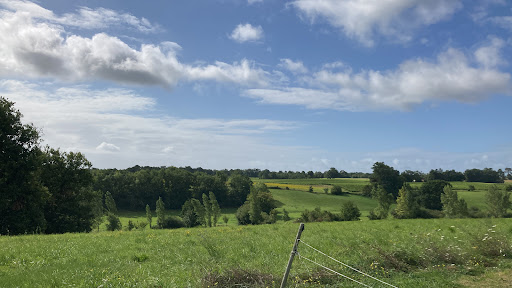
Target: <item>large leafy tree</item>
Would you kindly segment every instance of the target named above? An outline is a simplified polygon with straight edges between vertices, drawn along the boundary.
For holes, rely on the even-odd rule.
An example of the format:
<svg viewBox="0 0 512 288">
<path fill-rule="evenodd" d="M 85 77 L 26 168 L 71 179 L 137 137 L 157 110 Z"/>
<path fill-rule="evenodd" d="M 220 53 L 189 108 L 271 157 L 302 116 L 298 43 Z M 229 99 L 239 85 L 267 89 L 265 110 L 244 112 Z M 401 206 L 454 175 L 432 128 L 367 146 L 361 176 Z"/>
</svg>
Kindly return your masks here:
<svg viewBox="0 0 512 288">
<path fill-rule="evenodd" d="M 387 165 L 382 162 L 375 162 L 372 168 L 374 173 L 370 176 L 370 180 L 374 185 L 378 185 L 382 187 L 386 192 L 392 194 L 394 198 L 397 198 L 399 189 L 403 186 L 404 180 L 400 175 L 399 171 L 395 170 L 394 168 Z"/>
<path fill-rule="evenodd" d="M 92 176 L 90 170 L 92 164 L 87 160 L 83 154 L 71 152 L 67 153 L 55 149 L 45 148 L 44 159 L 41 174 L 41 178 L 43 183 L 48 189 L 50 196 L 45 206 L 45 217 L 47 221 L 47 228 L 46 233 L 85 232 L 90 231 L 95 217 L 93 210 L 96 199 L 99 195 L 92 190 Z"/>
<path fill-rule="evenodd" d="M 0 234 L 12 234 L 31 233 L 45 230 L 46 226 L 43 207 L 49 195 L 47 190 L 40 181 L 39 173 L 42 153 L 39 147 L 40 139 L 38 131 L 30 124 L 21 123 L 22 114 L 14 107 L 14 103 L 9 101 L 5 98 L 0 97 Z"/>
<path fill-rule="evenodd" d="M 418 197 L 420 205 L 425 208 L 435 210 L 442 210 L 441 194 L 442 194 L 445 186 L 451 186 L 451 184 L 443 180 L 434 180 L 423 183 L 419 190 L 419 195 Z"/>
</svg>

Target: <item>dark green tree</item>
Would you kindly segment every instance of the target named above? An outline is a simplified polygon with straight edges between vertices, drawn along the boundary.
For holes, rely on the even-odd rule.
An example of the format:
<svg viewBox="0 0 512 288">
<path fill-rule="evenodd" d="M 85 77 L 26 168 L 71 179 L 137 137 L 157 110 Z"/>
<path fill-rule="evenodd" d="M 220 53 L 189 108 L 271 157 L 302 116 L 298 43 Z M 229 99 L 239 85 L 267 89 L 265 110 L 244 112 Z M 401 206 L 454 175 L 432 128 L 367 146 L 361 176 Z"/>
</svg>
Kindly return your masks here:
<svg viewBox="0 0 512 288">
<path fill-rule="evenodd" d="M 117 214 L 117 206 L 115 201 L 112 196 L 112 195 L 108 190 L 105 194 L 105 208 L 108 213 Z"/>
<path fill-rule="evenodd" d="M 45 206 L 45 217 L 47 221 L 47 226 L 46 233 L 85 232 L 91 231 L 95 215 L 93 214 L 94 204 L 97 200 L 98 194 L 93 192 L 92 185 L 92 176 L 90 171 L 92 164 L 87 160 L 83 154 L 71 152 L 68 153 L 53 149 L 47 147 L 44 152 L 44 158 L 41 176 L 42 182 L 48 189 L 50 196 Z"/>
<path fill-rule="evenodd" d="M 422 184 L 419 190 L 419 194 L 418 198 L 420 206 L 428 209 L 437 210 L 442 210 L 441 195 L 443 192 L 444 187 L 448 185 L 451 186 L 450 183 L 443 180 L 434 180 L 432 181 L 428 181 Z"/>
<path fill-rule="evenodd" d="M 395 199 L 398 197 L 398 192 L 404 183 L 404 179 L 400 176 L 400 172 L 382 162 L 375 162 L 372 168 L 373 172 L 370 178 L 370 182 L 374 184 L 374 185 L 378 185 L 382 187 L 388 193 L 392 194 Z"/>
<path fill-rule="evenodd" d="M 333 185 L 333 187 L 331 189 L 331 194 L 334 195 L 341 195 L 343 194 L 342 187 L 338 185 Z"/>
<path fill-rule="evenodd" d="M 388 217 L 389 211 L 391 206 L 394 201 L 393 195 L 385 190 L 383 186 L 377 185 L 372 192 L 372 197 L 378 201 L 378 206 L 372 211 L 374 216 L 378 217 L 375 219 L 385 219 Z"/>
<path fill-rule="evenodd" d="M 230 206 L 234 206 L 237 207 L 243 204 L 247 198 L 251 190 L 252 182 L 250 178 L 238 173 L 234 173 L 236 174 L 232 175 L 229 181 L 229 198 L 228 203 L 229 201 Z"/>
<path fill-rule="evenodd" d="M 336 168 L 332 167 L 329 170 L 324 173 L 324 177 L 327 178 L 331 179 L 332 178 L 338 178 L 340 177 L 340 173 L 338 172 Z"/>
<path fill-rule="evenodd" d="M 46 227 L 46 221 L 44 215 L 44 205 L 49 197 L 48 191 L 40 181 L 41 151 L 39 147 L 40 140 L 38 131 L 31 125 L 21 123 L 22 114 L 14 107 L 14 103 L 9 101 L 5 98 L 0 97 L 0 234 L 18 234 L 45 231 Z"/>
<path fill-rule="evenodd" d="M 340 214 L 341 221 L 356 221 L 360 220 L 361 213 L 358 207 L 351 201 L 346 201 L 342 203 L 341 212 L 341 216 Z"/>
</svg>

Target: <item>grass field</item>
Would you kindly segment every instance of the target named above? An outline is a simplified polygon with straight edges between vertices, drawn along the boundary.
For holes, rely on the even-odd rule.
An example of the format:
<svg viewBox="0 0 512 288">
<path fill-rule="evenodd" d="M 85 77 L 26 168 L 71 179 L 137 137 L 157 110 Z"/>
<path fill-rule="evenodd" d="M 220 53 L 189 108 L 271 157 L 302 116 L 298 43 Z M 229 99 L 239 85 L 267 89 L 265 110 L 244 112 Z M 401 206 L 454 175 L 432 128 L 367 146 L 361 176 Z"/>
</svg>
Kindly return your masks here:
<svg viewBox="0 0 512 288">
<path fill-rule="evenodd" d="M 248 276 L 261 284 L 252 287 L 277 287 L 287 262 L 297 229 L 299 225 L 291 222 L 271 225 L 163 230 L 148 230 L 125 232 L 104 232 L 84 234 L 7 236 L 0 237 L 0 277 L 2 287 L 229 287 L 242 287 L 234 284 L 249 284 Z M 500 271 L 509 271 L 512 267 L 512 246 L 508 239 L 512 237 L 512 221 L 508 219 L 437 219 L 433 220 L 395 220 L 325 223 L 307 223 L 302 236 L 303 241 L 354 267 L 399 287 L 464 287 L 482 281 Z M 302 258 L 296 258 L 292 269 L 289 287 L 324 287 L 330 283 L 329 287 L 361 287 L 325 272 Z M 300 254 L 330 267 L 375 287 L 385 287 L 368 279 L 363 279 L 303 245 L 299 246 Z"/>
<path fill-rule="evenodd" d="M 280 221 L 276 224 L 256 226 L 236 226 L 235 209 L 223 209 L 223 214 L 229 217 L 228 223 L 214 228 L 186 228 L 171 230 L 138 229 L 131 231 L 106 232 L 103 224 L 98 232 L 83 234 L 7 236 L 0 236 L 0 287 L 278 287 L 298 228 L 298 223 Z M 307 223 L 302 239 L 335 258 L 399 287 L 507 287 L 512 281 L 512 228 L 512 219 L 425 219 L 368 221 L 365 215 L 378 204 L 375 200 L 355 194 L 338 196 L 323 193 L 323 186 L 334 184 L 350 187 L 367 185 L 367 179 L 303 179 L 299 180 L 276 180 L 273 184 L 289 185 L 289 189 L 270 189 L 280 210 L 286 209 L 294 220 L 303 210 L 318 207 L 333 212 L 339 212 L 343 201 L 354 201 L 363 213 L 362 221 L 326 223 Z M 289 287 L 361 287 L 325 271 L 301 258 L 296 258 L 292 269 Z M 468 191 L 465 182 L 453 182 L 453 186 L 469 205 L 485 209 L 484 193 L 489 184 L 475 183 L 476 191 Z M 300 254 L 375 287 L 387 287 L 368 279 L 364 279 L 304 246 L 299 246 Z M 120 217 L 124 227 L 131 221 L 138 223 L 146 221 L 144 212 L 120 211 Z M 309 185 L 315 185 L 314 193 L 307 192 Z M 172 215 L 178 215 L 180 211 L 167 211 Z"/>
</svg>

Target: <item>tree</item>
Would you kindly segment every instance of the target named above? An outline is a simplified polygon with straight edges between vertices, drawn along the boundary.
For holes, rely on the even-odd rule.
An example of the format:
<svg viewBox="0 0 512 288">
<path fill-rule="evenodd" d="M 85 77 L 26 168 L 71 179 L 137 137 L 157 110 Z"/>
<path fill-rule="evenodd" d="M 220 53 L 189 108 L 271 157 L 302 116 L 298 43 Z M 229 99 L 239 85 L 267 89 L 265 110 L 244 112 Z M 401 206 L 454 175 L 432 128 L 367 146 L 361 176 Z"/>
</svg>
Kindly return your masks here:
<svg viewBox="0 0 512 288">
<path fill-rule="evenodd" d="M 419 190 L 419 195 L 418 197 L 420 206 L 428 209 L 437 210 L 442 210 L 441 195 L 443 192 L 444 187 L 448 185 L 451 186 L 450 183 L 443 180 L 434 180 L 432 181 L 428 181 L 422 184 Z"/>
<path fill-rule="evenodd" d="M 32 233 L 46 230 L 46 221 L 44 215 L 44 205 L 49 196 L 47 189 L 42 184 L 39 177 L 42 152 L 39 147 L 40 139 L 38 131 L 31 125 L 21 123 L 22 114 L 14 108 L 14 103 L 9 101 L 5 98 L 0 97 L 0 234 L 13 234 Z"/>
<path fill-rule="evenodd" d="M 92 164 L 87 160 L 83 154 L 71 152 L 62 152 L 57 149 L 46 147 L 43 155 L 43 159 L 41 177 L 43 185 L 47 187 L 50 195 L 45 206 L 45 217 L 47 221 L 47 226 L 46 233 L 85 232 L 89 232 L 92 228 L 95 216 L 92 212 L 94 208 L 94 204 L 99 196 L 92 188 L 92 176 L 90 171 Z"/>
<path fill-rule="evenodd" d="M 397 199 L 397 205 L 395 209 L 393 214 L 395 218 L 403 219 L 407 219 L 414 218 L 418 215 L 419 207 L 418 201 L 413 189 L 409 184 L 405 183 L 399 191 L 399 195 Z"/>
<path fill-rule="evenodd" d="M 117 214 L 117 208 L 116 203 L 112 196 L 112 195 L 108 190 L 105 194 L 105 206 L 106 210 L 108 213 Z"/>
<path fill-rule="evenodd" d="M 341 195 L 343 194 L 342 187 L 338 185 L 333 185 L 333 187 L 331 189 L 331 194 L 334 195 Z"/>
<path fill-rule="evenodd" d="M 401 175 L 405 182 L 421 182 L 425 177 L 425 176 L 422 172 L 416 171 L 406 170 L 401 173 Z"/>
<path fill-rule="evenodd" d="M 166 219 L 165 210 L 165 205 L 161 197 L 160 196 L 156 203 L 157 224 L 157 225 L 159 228 L 163 228 L 165 225 L 165 217 Z"/>
<path fill-rule="evenodd" d="M 400 175 L 398 171 L 382 162 L 375 162 L 372 168 L 373 172 L 370 178 L 370 182 L 374 183 L 374 185 L 379 184 L 386 192 L 391 194 L 395 199 L 398 195 L 398 191 L 402 186 L 404 182 L 403 178 Z"/>
<path fill-rule="evenodd" d="M 376 216 L 375 220 L 376 219 L 384 219 L 388 217 L 389 210 L 391 205 L 394 201 L 393 195 L 385 190 L 383 186 L 377 185 L 372 192 L 373 198 L 377 200 L 378 202 L 378 206 L 374 209 L 370 215 L 370 219 L 372 216 Z"/>
<path fill-rule="evenodd" d="M 356 221 L 360 220 L 361 213 L 358 207 L 351 201 L 346 201 L 342 204 L 341 213 L 341 220 L 344 221 Z"/>
<path fill-rule="evenodd" d="M 229 184 L 230 189 L 229 192 L 229 204 L 236 207 L 242 205 L 245 201 L 251 190 L 252 182 L 250 178 L 238 173 L 236 173 L 230 177 Z"/>
<path fill-rule="evenodd" d="M 152 227 L 152 213 L 149 205 L 147 203 L 146 208 L 146 218 L 150 228 Z"/>
<path fill-rule="evenodd" d="M 206 217 L 206 212 L 204 207 L 200 202 L 198 199 L 193 198 L 191 199 L 190 200 L 191 204 L 194 209 L 195 216 L 197 220 L 196 220 L 199 225 L 205 225 L 206 227 L 205 215 Z"/>
<path fill-rule="evenodd" d="M 107 217 L 107 220 L 106 229 L 109 231 L 121 230 L 122 229 L 122 225 L 119 218 L 114 214 L 113 213 L 109 213 Z"/>
<path fill-rule="evenodd" d="M 203 206 L 204 206 L 206 222 L 207 227 L 212 227 L 212 210 L 211 203 L 207 195 L 206 194 L 202 194 Z"/>
<path fill-rule="evenodd" d="M 221 215 L 221 210 L 219 205 L 213 192 L 210 192 L 209 195 L 211 205 L 211 209 L 213 218 L 213 226 L 215 226 L 216 227 L 218 220 Z"/>
<path fill-rule="evenodd" d="M 249 208 L 250 206 L 249 212 L 250 220 L 252 224 L 258 224 L 262 222 L 263 220 L 262 215 L 262 211 L 258 195 L 260 190 L 256 189 L 252 189 L 252 190 L 248 197 L 249 203 Z"/>
<path fill-rule="evenodd" d="M 450 218 L 461 217 L 465 217 L 468 215 L 468 211 L 467 204 L 464 199 L 458 199 L 457 191 L 453 190 L 451 186 L 448 185 L 443 188 L 443 194 L 441 194 L 441 201 L 443 205 L 442 209 L 446 217 Z"/>
<path fill-rule="evenodd" d="M 335 169 L 337 168 L 331 167 L 329 170 L 324 173 L 325 178 L 330 178 L 328 179 L 334 178 L 338 178 L 340 177 L 340 173 Z"/>
<path fill-rule="evenodd" d="M 493 217 L 499 218 L 504 216 L 509 208 L 511 207 L 510 193 L 499 189 L 496 185 L 489 186 L 489 188 L 485 196 L 488 208 L 489 214 Z"/>
</svg>

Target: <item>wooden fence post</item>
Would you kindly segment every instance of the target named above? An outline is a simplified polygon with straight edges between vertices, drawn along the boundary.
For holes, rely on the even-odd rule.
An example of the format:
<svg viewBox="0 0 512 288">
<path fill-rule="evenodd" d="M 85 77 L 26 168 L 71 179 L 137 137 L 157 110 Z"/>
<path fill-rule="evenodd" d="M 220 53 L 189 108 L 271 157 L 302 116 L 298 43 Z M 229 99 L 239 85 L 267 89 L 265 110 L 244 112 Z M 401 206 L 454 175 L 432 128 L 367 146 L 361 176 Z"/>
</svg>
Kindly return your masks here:
<svg viewBox="0 0 512 288">
<path fill-rule="evenodd" d="M 291 252 L 291 254 L 282 280 L 280 288 L 284 288 L 286 285 L 287 280 L 289 273 L 291 269 L 292 264 L 294 257 L 297 252 L 297 247 L 300 240 L 301 235 L 303 230 L 304 230 L 304 225 L 305 224 L 301 223 L 297 234 L 293 248 Z"/>
</svg>

